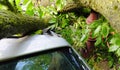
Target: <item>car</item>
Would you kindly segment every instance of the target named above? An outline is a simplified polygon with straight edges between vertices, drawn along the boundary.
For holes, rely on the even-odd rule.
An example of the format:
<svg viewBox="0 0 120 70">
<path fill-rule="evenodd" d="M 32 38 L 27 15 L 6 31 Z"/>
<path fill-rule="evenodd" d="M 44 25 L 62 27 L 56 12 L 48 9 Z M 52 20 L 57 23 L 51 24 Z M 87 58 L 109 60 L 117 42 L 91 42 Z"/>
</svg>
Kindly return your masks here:
<svg viewBox="0 0 120 70">
<path fill-rule="evenodd" d="M 89 66 L 86 63 L 82 57 L 76 52 L 74 48 L 71 47 L 71 46 L 66 40 L 55 33 L 51 31 L 47 32 L 49 33 L 45 33 L 41 35 L 37 35 L 27 36 L 20 38 L 5 38 L 0 40 L 0 70 L 90 70 Z"/>
</svg>

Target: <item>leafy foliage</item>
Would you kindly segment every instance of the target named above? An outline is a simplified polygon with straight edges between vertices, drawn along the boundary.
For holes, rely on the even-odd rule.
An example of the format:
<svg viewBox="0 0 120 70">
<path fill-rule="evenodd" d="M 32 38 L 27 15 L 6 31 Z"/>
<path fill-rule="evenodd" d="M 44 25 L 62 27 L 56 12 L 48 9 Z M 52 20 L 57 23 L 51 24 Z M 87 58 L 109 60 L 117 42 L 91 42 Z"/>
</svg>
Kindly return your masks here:
<svg viewBox="0 0 120 70">
<path fill-rule="evenodd" d="M 58 11 L 62 9 L 66 4 L 67 1 L 65 0 L 57 0 L 53 3 L 51 3 L 55 0 L 52 0 L 50 1 L 51 5 L 44 7 L 45 6 L 41 6 L 41 2 L 39 3 L 38 1 L 37 5 L 38 4 L 36 7 L 36 3 L 33 2 L 33 0 L 15 0 L 15 2 L 14 4 L 14 0 L 9 0 L 12 6 L 15 6 L 19 12 L 19 13 L 26 14 L 33 16 L 39 17 L 41 19 L 45 19 L 45 21 L 53 25 L 49 26 L 49 29 L 53 30 L 57 33 L 61 34 L 62 38 L 63 37 L 79 52 L 80 48 L 84 48 L 86 47 L 85 44 L 89 37 L 91 36 L 91 37 L 96 39 L 95 46 L 96 46 L 94 52 L 95 54 L 88 59 L 87 59 L 89 64 L 93 66 L 96 61 L 99 62 L 101 60 L 108 60 L 108 63 L 110 67 L 114 67 L 116 62 L 117 64 L 119 59 L 120 62 L 120 39 L 119 37 L 120 35 L 115 32 L 109 24 L 109 22 L 102 16 L 100 16 L 98 20 L 94 21 L 91 25 L 87 25 L 85 21 L 86 20 L 86 16 L 82 15 L 84 14 L 80 12 L 79 11 L 77 12 L 77 16 L 75 12 L 71 12 L 64 14 L 59 14 L 58 16 Z M 90 13 L 90 9 L 86 8 L 83 8 L 82 11 L 83 11 L 85 15 L 89 13 Z M 6 9 L 8 8 L 4 5 L 0 5 L 0 9 Z M 41 33 L 41 29 L 34 33 L 37 34 Z M 78 14 L 80 15 L 79 17 Z"/>
</svg>

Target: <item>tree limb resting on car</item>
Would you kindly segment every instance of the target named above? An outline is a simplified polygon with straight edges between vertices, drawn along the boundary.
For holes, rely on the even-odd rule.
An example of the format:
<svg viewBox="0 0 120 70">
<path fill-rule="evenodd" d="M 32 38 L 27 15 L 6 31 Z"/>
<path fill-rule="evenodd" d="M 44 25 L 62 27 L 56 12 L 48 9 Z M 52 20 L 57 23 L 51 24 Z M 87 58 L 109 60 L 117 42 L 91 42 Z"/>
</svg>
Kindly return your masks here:
<svg viewBox="0 0 120 70">
<path fill-rule="evenodd" d="M 16 34 L 23 34 L 23 35 L 32 31 L 36 31 L 37 30 L 46 28 L 46 27 L 50 25 L 48 24 L 45 22 L 43 22 L 45 21 L 36 17 L 32 17 L 27 15 L 17 14 L 14 13 L 9 11 L 4 10 L 0 10 L 0 38 L 8 37 L 13 35 Z"/>
</svg>

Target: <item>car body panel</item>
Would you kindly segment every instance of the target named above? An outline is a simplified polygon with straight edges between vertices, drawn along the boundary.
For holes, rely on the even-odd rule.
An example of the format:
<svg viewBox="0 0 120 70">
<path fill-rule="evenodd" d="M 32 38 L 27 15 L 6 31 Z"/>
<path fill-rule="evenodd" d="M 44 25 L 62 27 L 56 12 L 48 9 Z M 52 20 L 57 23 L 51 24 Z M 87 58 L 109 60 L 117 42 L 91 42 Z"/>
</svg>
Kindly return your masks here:
<svg viewBox="0 0 120 70">
<path fill-rule="evenodd" d="M 48 50 L 62 47 L 70 47 L 70 45 L 66 40 L 62 38 L 57 36 L 45 35 L 35 35 L 33 36 L 28 36 L 21 38 L 5 38 L 0 40 L 0 61 L 2 61 L 13 58 L 20 56 L 21 56 L 37 52 Z"/>
</svg>

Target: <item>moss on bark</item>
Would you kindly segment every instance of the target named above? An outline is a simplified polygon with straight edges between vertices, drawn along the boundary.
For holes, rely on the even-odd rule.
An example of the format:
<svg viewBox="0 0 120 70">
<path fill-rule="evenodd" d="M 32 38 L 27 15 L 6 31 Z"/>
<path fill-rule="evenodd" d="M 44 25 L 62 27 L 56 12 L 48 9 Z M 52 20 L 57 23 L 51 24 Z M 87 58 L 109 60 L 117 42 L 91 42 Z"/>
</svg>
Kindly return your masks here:
<svg viewBox="0 0 120 70">
<path fill-rule="evenodd" d="M 1 10 L 0 11 L 0 38 L 6 37 L 16 34 L 20 33 L 21 34 L 25 34 L 30 32 L 33 31 L 40 29 L 43 29 L 47 27 L 48 25 L 48 24 L 44 22 L 45 21 L 38 19 L 40 18 L 34 17 L 33 17 L 26 15 L 19 14 L 15 14 L 9 11 Z"/>
</svg>

